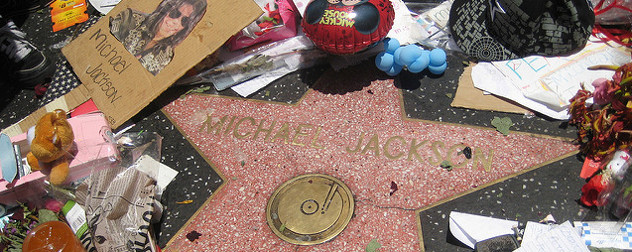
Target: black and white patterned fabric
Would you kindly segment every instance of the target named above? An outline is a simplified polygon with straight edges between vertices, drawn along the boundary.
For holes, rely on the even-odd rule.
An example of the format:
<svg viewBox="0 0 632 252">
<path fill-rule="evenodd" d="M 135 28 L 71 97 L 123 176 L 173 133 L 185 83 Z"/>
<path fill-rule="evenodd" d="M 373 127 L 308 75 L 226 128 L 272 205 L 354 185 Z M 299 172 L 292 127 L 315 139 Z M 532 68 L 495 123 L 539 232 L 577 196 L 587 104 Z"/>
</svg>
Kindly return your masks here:
<svg viewBox="0 0 632 252">
<path fill-rule="evenodd" d="M 492 61 L 514 59 L 532 55 L 555 56 L 564 55 L 584 47 L 592 31 L 595 19 L 591 4 L 586 0 L 455 0 L 450 11 L 449 23 L 452 35 L 456 43 L 464 52 L 470 56 L 483 61 Z"/>
<path fill-rule="evenodd" d="M 66 59 L 62 56 L 56 63 L 56 69 L 50 84 L 43 97 L 39 101 L 39 106 L 42 106 L 62 96 L 70 91 L 74 88 L 80 85 L 80 83 L 76 75 L 75 75 Z M 100 16 L 96 15 L 89 18 L 86 22 L 82 23 L 79 29 L 79 34 L 83 33 L 100 19 Z"/>
</svg>

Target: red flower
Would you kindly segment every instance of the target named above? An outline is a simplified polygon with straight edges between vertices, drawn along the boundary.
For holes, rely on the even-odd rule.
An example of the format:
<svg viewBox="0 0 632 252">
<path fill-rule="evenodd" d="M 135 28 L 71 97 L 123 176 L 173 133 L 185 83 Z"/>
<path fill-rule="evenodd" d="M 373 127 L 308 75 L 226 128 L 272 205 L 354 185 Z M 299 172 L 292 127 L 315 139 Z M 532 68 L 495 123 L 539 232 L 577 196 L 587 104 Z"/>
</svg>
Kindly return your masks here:
<svg viewBox="0 0 632 252">
<path fill-rule="evenodd" d="M 605 78 L 598 78 L 592 82 L 592 86 L 596 87 L 595 88 L 593 95 L 594 102 L 597 104 L 602 105 L 609 103 L 610 103 L 614 95 L 614 90 L 612 90 L 614 85 L 615 84 L 611 81 L 610 81 Z"/>
<path fill-rule="evenodd" d="M 599 161 L 615 151 L 629 148 L 632 144 L 632 62 L 619 67 L 615 66 L 609 66 L 599 65 L 588 69 L 607 69 L 616 71 L 611 80 L 600 79 L 593 83 L 596 88 L 594 93 L 589 92 L 582 87 L 570 101 L 569 113 L 571 117 L 568 124 L 577 126 L 578 130 L 578 135 L 577 142 L 582 145 L 581 150 L 583 153 L 597 161 Z M 593 97 L 595 102 L 602 106 L 586 106 L 586 99 Z"/>
<path fill-rule="evenodd" d="M 47 199 L 45 202 L 45 208 L 52 211 L 56 213 L 59 213 L 63 207 L 64 205 L 64 204 L 57 200 L 50 198 L 52 199 Z"/>
<path fill-rule="evenodd" d="M 588 183 L 587 183 L 581 188 L 582 194 L 580 200 L 581 203 L 586 206 L 602 206 L 605 204 L 604 200 L 600 199 L 600 194 L 608 187 L 602 180 L 602 175 L 600 174 L 591 178 Z"/>
</svg>

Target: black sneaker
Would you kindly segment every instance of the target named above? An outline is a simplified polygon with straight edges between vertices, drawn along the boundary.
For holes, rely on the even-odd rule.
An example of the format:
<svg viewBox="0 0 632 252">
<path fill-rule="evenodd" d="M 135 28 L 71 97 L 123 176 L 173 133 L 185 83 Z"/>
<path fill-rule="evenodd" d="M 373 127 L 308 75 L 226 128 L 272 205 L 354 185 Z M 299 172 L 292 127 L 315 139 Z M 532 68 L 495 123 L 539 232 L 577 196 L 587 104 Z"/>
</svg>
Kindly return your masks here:
<svg viewBox="0 0 632 252">
<path fill-rule="evenodd" d="M 0 70 L 10 79 L 19 82 L 23 88 L 30 88 L 43 83 L 54 74 L 54 68 L 45 55 L 25 39 L 25 35 L 12 21 L 8 20 L 5 25 L 0 28 Z"/>
<path fill-rule="evenodd" d="M 0 0 L 0 14 L 5 18 L 10 18 L 27 14 L 35 12 L 42 9 L 48 8 L 55 0 Z"/>
</svg>

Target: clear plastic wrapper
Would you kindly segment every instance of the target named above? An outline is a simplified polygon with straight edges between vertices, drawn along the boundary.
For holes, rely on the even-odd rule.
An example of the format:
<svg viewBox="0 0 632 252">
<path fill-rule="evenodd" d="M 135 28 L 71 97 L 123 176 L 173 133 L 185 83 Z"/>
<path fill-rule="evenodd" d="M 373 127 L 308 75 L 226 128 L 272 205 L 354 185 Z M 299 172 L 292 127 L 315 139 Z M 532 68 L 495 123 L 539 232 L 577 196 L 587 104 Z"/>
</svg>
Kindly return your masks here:
<svg viewBox="0 0 632 252">
<path fill-rule="evenodd" d="M 595 22 L 593 30 L 593 35 L 604 42 L 614 42 L 627 47 L 632 47 L 632 0 L 591 0 L 594 7 L 595 18 Z"/>
<path fill-rule="evenodd" d="M 632 160 L 629 151 L 624 151 L 620 150 L 613 153 L 610 157 L 608 162 L 601 172 L 601 180 L 605 187 L 603 191 L 599 195 L 600 207 L 599 207 L 604 219 L 616 220 L 624 222 L 629 221 L 630 215 L 630 211 L 632 208 L 632 169 L 629 169 Z"/>
<path fill-rule="evenodd" d="M 413 17 L 418 23 L 423 35 L 421 39 L 418 43 L 429 48 L 440 48 L 449 51 L 461 51 L 451 38 L 448 24 L 450 8 L 453 2 L 449 0 L 443 1 L 416 1 L 406 2 L 406 5 L 410 11 Z"/>
<path fill-rule="evenodd" d="M 271 43 L 235 57 L 221 64 L 190 77 L 179 80 L 176 85 L 190 85 L 204 83 L 212 83 L 217 90 L 222 90 L 264 74 L 281 70 L 287 70 L 289 72 L 312 66 L 317 63 L 321 59 L 327 56 L 325 53 L 315 49 L 313 44 L 304 35 L 300 35 L 294 37 Z"/>
<path fill-rule="evenodd" d="M 632 0 L 591 0 L 592 4 L 596 10 L 596 16 L 595 23 L 602 25 L 628 25 L 632 24 L 632 4 Z"/>
<path fill-rule="evenodd" d="M 255 45 L 260 43 L 277 41 L 295 36 L 297 33 L 297 21 L 300 16 L 292 0 L 254 0 L 261 7 L 264 12 L 260 18 L 246 27 L 241 31 L 230 39 L 228 43 L 230 50 L 236 50 Z"/>
<path fill-rule="evenodd" d="M 4 179 L 0 179 L 0 205 L 15 206 L 19 202 L 35 202 L 48 193 L 52 193 L 54 197 L 58 197 L 57 193 L 65 187 L 72 188 L 92 172 L 116 166 L 119 160 L 118 151 L 114 142 L 110 128 L 102 113 L 89 113 L 71 117 L 68 121 L 74 130 L 74 139 L 71 147 L 66 151 L 64 157 L 69 164 L 69 172 L 64 183 L 56 187 L 50 185 L 47 175 L 50 173 L 50 169 L 43 168 L 42 171 L 32 171 L 26 159 L 27 154 L 30 150 L 29 138 L 27 133 L 21 134 L 11 138 L 19 159 L 16 178 L 10 183 Z"/>
<path fill-rule="evenodd" d="M 162 137 L 152 132 L 143 132 L 139 133 L 123 133 L 117 140 L 118 148 L 121 155 L 120 166 L 94 172 L 79 185 L 76 191 L 77 203 L 84 208 L 88 226 L 88 237 L 81 241 L 89 250 L 93 248 L 99 251 L 126 251 L 131 250 L 154 251 L 156 247 L 153 233 L 150 229 L 150 223 L 162 216 L 162 206 L 156 198 L 156 181 L 154 178 L 159 174 L 148 174 L 146 169 L 142 171 L 137 166 L 140 160 L 147 158 L 160 160 Z"/>
</svg>

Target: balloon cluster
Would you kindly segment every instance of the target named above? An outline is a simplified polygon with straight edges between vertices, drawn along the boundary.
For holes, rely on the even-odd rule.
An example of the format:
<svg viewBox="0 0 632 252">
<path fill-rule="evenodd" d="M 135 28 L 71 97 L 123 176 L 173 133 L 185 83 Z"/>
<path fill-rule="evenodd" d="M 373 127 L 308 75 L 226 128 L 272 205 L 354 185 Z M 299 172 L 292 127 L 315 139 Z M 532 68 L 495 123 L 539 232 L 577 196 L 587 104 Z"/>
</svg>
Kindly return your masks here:
<svg viewBox="0 0 632 252">
<path fill-rule="evenodd" d="M 377 68 L 385 72 L 390 76 L 398 75 L 405 66 L 410 73 L 418 73 L 427 68 L 432 74 L 441 74 L 447 69 L 446 55 L 445 51 L 441 49 L 425 50 L 416 45 L 408 45 L 401 47 L 399 41 L 393 38 L 386 38 L 383 42 L 384 48 L 384 52 L 379 53 L 376 57 L 375 62 Z"/>
</svg>

